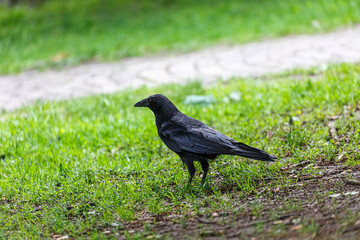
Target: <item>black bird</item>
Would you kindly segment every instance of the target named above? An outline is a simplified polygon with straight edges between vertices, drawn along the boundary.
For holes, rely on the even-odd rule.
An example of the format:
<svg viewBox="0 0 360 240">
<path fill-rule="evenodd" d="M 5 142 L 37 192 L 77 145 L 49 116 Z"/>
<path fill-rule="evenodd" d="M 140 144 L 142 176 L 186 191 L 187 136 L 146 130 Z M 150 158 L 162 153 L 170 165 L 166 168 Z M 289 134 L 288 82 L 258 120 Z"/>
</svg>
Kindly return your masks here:
<svg viewBox="0 0 360 240">
<path fill-rule="evenodd" d="M 204 183 L 209 167 L 208 159 L 214 159 L 219 155 L 236 155 L 257 160 L 266 161 L 274 161 L 277 157 L 269 154 L 264 151 L 239 142 L 209 127 L 203 123 L 180 112 L 174 104 L 166 97 L 160 94 L 155 94 L 136 103 L 133 107 L 147 107 L 151 109 L 155 115 L 156 124 L 159 136 L 164 143 L 173 151 L 178 154 L 182 161 L 186 164 L 190 175 L 189 184 L 190 184 L 195 173 L 195 169 L 193 161 L 199 161 L 204 172 L 202 179 L 202 183 Z"/>
</svg>

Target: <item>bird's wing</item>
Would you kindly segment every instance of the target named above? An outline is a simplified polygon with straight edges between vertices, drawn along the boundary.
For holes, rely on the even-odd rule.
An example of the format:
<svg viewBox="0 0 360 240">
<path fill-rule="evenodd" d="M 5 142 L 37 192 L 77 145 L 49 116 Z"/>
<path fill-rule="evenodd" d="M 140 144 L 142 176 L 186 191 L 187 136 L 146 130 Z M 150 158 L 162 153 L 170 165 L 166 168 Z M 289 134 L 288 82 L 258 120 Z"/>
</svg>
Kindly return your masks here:
<svg viewBox="0 0 360 240">
<path fill-rule="evenodd" d="M 164 132 L 164 135 L 166 135 L 166 144 L 172 149 L 177 152 L 185 151 L 197 154 L 216 155 L 224 153 L 229 153 L 232 149 L 232 139 L 217 131 L 206 126 L 199 127 L 189 127 L 178 131 L 174 131 L 174 129 Z"/>
<path fill-rule="evenodd" d="M 278 158 L 264 151 L 239 142 L 221 133 L 190 117 L 179 114 L 170 121 L 163 122 L 158 129 L 159 135 L 165 144 L 172 150 L 179 154 L 182 153 L 189 153 L 201 155 L 205 155 L 203 157 L 215 156 L 225 154 L 237 155 L 257 160 L 266 161 L 273 161 Z"/>
</svg>

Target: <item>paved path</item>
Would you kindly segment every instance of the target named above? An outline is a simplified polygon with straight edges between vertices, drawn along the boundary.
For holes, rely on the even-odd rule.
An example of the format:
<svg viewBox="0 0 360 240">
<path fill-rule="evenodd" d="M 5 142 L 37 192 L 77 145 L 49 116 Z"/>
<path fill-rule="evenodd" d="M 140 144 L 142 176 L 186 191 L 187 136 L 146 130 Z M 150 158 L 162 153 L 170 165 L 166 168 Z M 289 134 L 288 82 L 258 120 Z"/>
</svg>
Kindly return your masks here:
<svg viewBox="0 0 360 240">
<path fill-rule="evenodd" d="M 48 100 L 61 99 L 108 92 L 112 92 L 132 87 L 138 87 L 145 84 L 152 85 L 174 82 L 179 83 L 194 79 L 199 79 L 206 83 L 210 83 L 219 78 L 229 78 L 234 76 L 253 77 L 269 73 L 278 72 L 296 67 L 308 67 L 333 62 L 353 62 L 360 61 L 360 26 L 352 29 L 342 30 L 326 34 L 291 36 L 279 39 L 247 44 L 239 46 L 218 46 L 191 53 L 174 56 L 143 57 L 127 59 L 113 63 L 90 63 L 57 71 L 53 70 L 42 72 L 32 71 L 14 75 L 0 76 L 0 108 L 11 110 L 23 105 L 39 100 Z"/>
</svg>

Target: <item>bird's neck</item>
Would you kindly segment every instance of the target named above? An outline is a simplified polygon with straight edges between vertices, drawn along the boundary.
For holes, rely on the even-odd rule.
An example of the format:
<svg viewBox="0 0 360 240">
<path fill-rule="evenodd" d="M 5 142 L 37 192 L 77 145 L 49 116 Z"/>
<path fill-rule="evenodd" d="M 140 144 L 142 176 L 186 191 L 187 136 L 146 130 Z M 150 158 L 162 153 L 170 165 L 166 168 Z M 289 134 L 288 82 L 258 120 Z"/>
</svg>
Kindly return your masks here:
<svg viewBox="0 0 360 240">
<path fill-rule="evenodd" d="M 156 120 L 157 123 L 161 123 L 164 121 L 168 120 L 173 116 L 179 112 L 179 111 L 176 107 L 176 106 L 171 103 L 172 104 L 166 105 L 168 106 L 163 106 L 159 107 L 156 109 L 151 109 L 154 113 Z"/>
</svg>

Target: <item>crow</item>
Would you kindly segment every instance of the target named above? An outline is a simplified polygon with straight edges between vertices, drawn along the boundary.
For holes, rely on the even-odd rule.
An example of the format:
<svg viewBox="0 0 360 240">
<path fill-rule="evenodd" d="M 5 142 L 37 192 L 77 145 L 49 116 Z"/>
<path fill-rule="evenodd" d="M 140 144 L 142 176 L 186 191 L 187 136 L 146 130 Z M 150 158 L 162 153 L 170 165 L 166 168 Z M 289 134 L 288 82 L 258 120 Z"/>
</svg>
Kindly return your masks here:
<svg viewBox="0 0 360 240">
<path fill-rule="evenodd" d="M 193 161 L 199 161 L 203 170 L 202 183 L 203 185 L 208 172 L 209 166 L 208 160 L 214 159 L 219 155 L 236 155 L 252 159 L 264 161 L 273 161 L 278 158 L 264 151 L 239 142 L 211 128 L 199 121 L 180 112 L 177 108 L 166 96 L 159 94 L 155 94 L 136 103 L 133 107 L 148 107 L 154 112 L 158 134 L 161 139 L 166 145 L 170 149 L 175 152 L 186 165 L 190 176 L 188 184 L 190 185 L 195 173 L 195 169 Z"/>
</svg>

